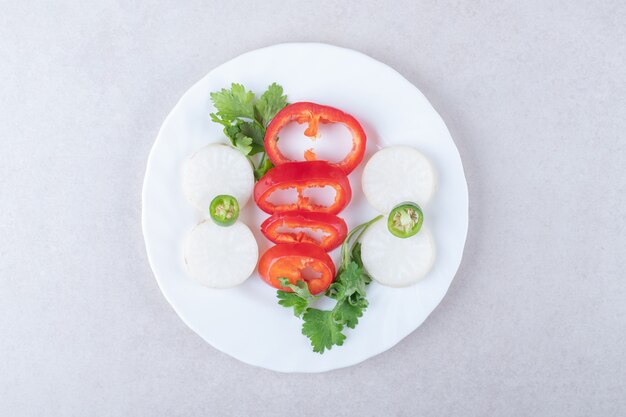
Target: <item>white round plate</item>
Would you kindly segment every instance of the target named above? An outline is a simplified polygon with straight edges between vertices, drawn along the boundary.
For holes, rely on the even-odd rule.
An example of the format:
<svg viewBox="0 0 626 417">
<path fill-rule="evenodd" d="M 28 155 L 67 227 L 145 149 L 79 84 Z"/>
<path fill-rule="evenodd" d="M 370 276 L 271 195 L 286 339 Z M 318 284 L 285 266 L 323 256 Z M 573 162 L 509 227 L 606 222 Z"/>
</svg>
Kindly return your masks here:
<svg viewBox="0 0 626 417">
<path fill-rule="evenodd" d="M 460 264 L 468 227 L 468 193 L 460 156 L 443 121 L 420 91 L 393 69 L 361 53 L 325 44 L 309 43 L 292 43 L 272 46 L 246 53 L 214 69 L 186 92 L 165 120 L 149 156 L 144 183 L 142 220 L 148 258 L 162 292 L 184 322 L 214 347 L 248 364 L 283 372 L 321 372 L 356 364 L 390 348 L 417 328 L 435 308 L 444 296 Z M 432 270 L 424 280 L 408 288 L 391 288 L 372 283 L 368 288 L 369 307 L 355 330 L 347 329 L 345 343 L 321 355 L 311 351 L 308 339 L 301 334 L 301 321 L 293 316 L 292 312 L 278 305 L 275 290 L 265 284 L 255 272 L 243 285 L 227 290 L 215 290 L 201 286 L 188 277 L 183 264 L 182 247 L 187 234 L 203 217 L 184 198 L 181 182 L 183 162 L 193 152 L 209 143 L 227 141 L 220 126 L 210 121 L 209 114 L 213 110 L 209 93 L 229 86 L 234 81 L 260 95 L 274 81 L 283 86 L 289 102 L 310 101 L 337 107 L 356 117 L 364 127 L 368 138 L 368 147 L 363 163 L 350 176 L 353 193 L 351 204 L 340 214 L 351 228 L 377 215 L 364 199 L 360 182 L 363 166 L 378 148 L 393 145 L 412 145 L 430 158 L 437 173 L 437 191 L 424 213 L 437 245 L 437 259 Z M 261 253 L 271 245 L 259 232 L 259 225 L 268 216 L 257 208 L 252 200 L 242 210 L 241 219 L 255 232 Z M 331 158 L 341 159 L 342 154 L 332 155 L 332 149 L 346 149 L 349 138 L 341 126 L 328 125 L 323 127 L 320 145 L 332 145 L 320 157 L 331 150 Z M 281 134 L 281 144 L 286 141 L 294 146 L 310 147 L 310 141 L 300 138 L 284 139 L 301 134 L 305 127 L 296 125 Z M 332 255 L 337 259 L 337 249 Z"/>
</svg>

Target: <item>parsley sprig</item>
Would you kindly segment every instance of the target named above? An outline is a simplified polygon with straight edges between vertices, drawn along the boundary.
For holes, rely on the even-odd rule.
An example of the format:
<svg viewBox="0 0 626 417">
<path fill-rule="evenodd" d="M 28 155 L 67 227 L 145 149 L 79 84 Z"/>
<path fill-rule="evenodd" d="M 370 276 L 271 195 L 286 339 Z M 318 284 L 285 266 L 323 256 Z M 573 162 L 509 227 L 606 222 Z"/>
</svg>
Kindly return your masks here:
<svg viewBox="0 0 626 417">
<path fill-rule="evenodd" d="M 211 100 L 217 111 L 210 114 L 211 120 L 224 126 L 224 133 L 229 139 L 232 145 L 249 159 L 254 168 L 255 179 L 257 180 L 269 170 L 273 165 L 267 157 L 264 147 L 264 137 L 267 126 L 276 113 L 287 105 L 286 97 L 281 86 L 275 83 L 271 84 L 258 100 L 253 92 L 245 89 L 242 84 L 232 83 L 231 88 L 210 93 Z M 253 161 L 252 156 L 260 154 L 257 165 Z"/>
<path fill-rule="evenodd" d="M 384 216 L 380 215 L 373 219 L 354 228 L 347 236 L 341 247 L 341 263 L 335 280 L 324 294 L 337 301 L 331 310 L 323 310 L 311 307 L 311 304 L 321 296 L 314 296 L 309 292 L 306 282 L 299 280 L 295 285 L 290 283 L 286 277 L 278 279 L 282 285 L 289 288 L 294 292 L 277 291 L 278 303 L 287 308 L 293 308 L 295 317 L 301 317 L 303 321 L 302 333 L 309 338 L 314 352 L 323 353 L 335 346 L 342 346 L 346 337 L 343 332 L 345 327 L 354 329 L 368 306 L 368 302 L 366 298 L 366 286 L 371 282 L 371 278 L 364 269 L 361 257 L 361 246 L 359 239 L 369 226 Z"/>
</svg>

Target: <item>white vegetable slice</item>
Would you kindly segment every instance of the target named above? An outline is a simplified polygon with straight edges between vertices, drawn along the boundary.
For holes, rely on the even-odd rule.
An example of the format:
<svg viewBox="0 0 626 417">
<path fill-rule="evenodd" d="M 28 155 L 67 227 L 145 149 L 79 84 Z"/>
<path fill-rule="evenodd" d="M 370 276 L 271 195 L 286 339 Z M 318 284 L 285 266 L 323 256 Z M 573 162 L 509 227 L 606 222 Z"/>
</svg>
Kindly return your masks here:
<svg viewBox="0 0 626 417">
<path fill-rule="evenodd" d="M 372 156 L 365 166 L 362 176 L 362 188 L 368 202 L 375 208 L 383 213 L 388 213 L 398 204 L 409 201 L 425 206 L 432 196 L 435 186 L 435 174 L 429 159 L 412 147 L 404 146 L 395 146 L 382 149 Z"/>
<path fill-rule="evenodd" d="M 218 195 L 226 194 L 235 197 L 242 208 L 248 201 L 253 189 L 254 183 L 253 169 L 246 157 L 237 150 L 222 144 L 211 144 L 194 153 L 185 163 L 183 177 L 183 190 L 188 200 L 199 210 L 208 215 L 209 207 L 212 199 Z"/>
<path fill-rule="evenodd" d="M 255 269 L 258 257 L 258 248 L 257 243 L 250 229 L 243 223 L 239 221 L 228 227 L 218 226 L 209 219 L 195 226 L 188 237 L 184 247 L 184 259 L 189 274 L 200 283 L 211 288 L 226 288 L 238 285 L 245 281 Z"/>
<path fill-rule="evenodd" d="M 429 273 L 436 257 L 436 249 L 431 233 L 424 227 L 414 236 L 403 239 L 392 235 L 387 228 L 386 219 L 381 220 L 371 225 L 361 238 L 362 261 L 365 268 L 374 280 L 384 285 L 394 287 L 404 287 L 419 281 Z"/>
</svg>

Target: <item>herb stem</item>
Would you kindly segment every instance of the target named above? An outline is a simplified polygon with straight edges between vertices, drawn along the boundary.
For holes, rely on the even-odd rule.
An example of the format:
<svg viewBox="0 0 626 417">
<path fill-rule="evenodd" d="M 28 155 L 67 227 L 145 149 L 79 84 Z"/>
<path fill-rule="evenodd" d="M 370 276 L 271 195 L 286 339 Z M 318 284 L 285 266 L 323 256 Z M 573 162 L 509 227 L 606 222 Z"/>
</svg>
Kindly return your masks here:
<svg viewBox="0 0 626 417">
<path fill-rule="evenodd" d="M 374 223 L 379 220 L 383 217 L 383 215 L 379 215 L 374 218 L 368 222 L 362 225 L 363 226 L 360 232 L 356 238 L 355 237 L 354 242 L 352 245 L 350 249 L 352 250 L 357 241 L 359 241 L 361 237 L 367 229 L 370 226 Z"/>
<path fill-rule="evenodd" d="M 350 254 L 356 243 L 367 229 L 370 225 L 381 219 L 384 215 L 378 215 L 373 219 L 354 228 L 347 236 L 341 248 L 341 256 L 342 262 L 340 268 L 341 269 L 350 262 Z M 357 233 L 359 233 L 353 244 L 350 243 L 353 236 Z"/>
</svg>

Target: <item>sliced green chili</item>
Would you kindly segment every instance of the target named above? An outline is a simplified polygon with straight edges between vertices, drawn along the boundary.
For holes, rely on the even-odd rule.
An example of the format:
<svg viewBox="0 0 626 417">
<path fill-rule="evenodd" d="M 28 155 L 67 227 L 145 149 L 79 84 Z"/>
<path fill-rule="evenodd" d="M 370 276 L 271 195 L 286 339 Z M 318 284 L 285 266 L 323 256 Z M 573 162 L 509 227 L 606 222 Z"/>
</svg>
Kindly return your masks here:
<svg viewBox="0 0 626 417">
<path fill-rule="evenodd" d="M 235 223 L 239 214 L 239 205 L 235 197 L 228 195 L 218 195 L 211 201 L 210 208 L 210 217 L 215 223 L 221 226 L 229 226 Z"/>
<path fill-rule="evenodd" d="M 423 213 L 419 205 L 410 202 L 406 202 L 397 206 L 390 212 L 387 223 L 388 229 L 393 235 L 402 238 L 407 238 L 413 236 L 418 233 L 421 228 L 423 221 Z"/>
</svg>

